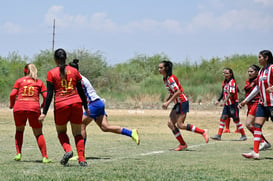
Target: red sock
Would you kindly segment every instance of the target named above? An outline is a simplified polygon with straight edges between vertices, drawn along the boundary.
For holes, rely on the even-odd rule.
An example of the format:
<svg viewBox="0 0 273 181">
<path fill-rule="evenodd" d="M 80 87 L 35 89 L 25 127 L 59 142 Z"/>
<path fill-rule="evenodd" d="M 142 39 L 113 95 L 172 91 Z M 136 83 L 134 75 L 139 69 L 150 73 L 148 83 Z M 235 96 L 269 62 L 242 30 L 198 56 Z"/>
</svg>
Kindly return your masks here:
<svg viewBox="0 0 273 181">
<path fill-rule="evenodd" d="M 194 126 L 195 125 L 189 124 L 187 124 L 187 126 L 186 130 L 201 134 L 205 133 L 204 132 L 204 130 Z"/>
<path fill-rule="evenodd" d="M 15 138 L 15 142 L 17 154 L 21 153 L 22 146 L 23 142 L 23 132 L 16 131 Z"/>
<path fill-rule="evenodd" d="M 230 123 L 230 118 L 228 117 L 225 121 L 225 125 L 226 129 L 229 129 Z"/>
<path fill-rule="evenodd" d="M 254 134 L 254 144 L 253 151 L 257 153 L 259 153 L 259 146 L 261 139 L 262 131 L 261 133 L 261 128 L 257 127 L 259 128 L 255 127 Z"/>
<path fill-rule="evenodd" d="M 48 160 L 47 152 L 46 143 L 43 135 L 40 135 L 36 137 L 37 142 L 42 155 L 42 156 L 47 158 Z"/>
<path fill-rule="evenodd" d="M 70 145 L 69 139 L 66 133 L 61 133 L 57 135 L 59 136 L 58 137 L 61 144 L 65 152 L 73 151 L 72 150 L 72 149 Z"/>
<path fill-rule="evenodd" d="M 243 126 L 240 121 L 240 119 L 236 121 L 233 122 L 236 124 L 237 128 L 240 132 L 243 137 L 245 134 L 245 132 Z"/>
<path fill-rule="evenodd" d="M 220 118 L 219 130 L 218 131 L 218 135 L 220 135 L 221 136 L 224 128 L 225 126 L 225 120 L 221 119 Z"/>
<path fill-rule="evenodd" d="M 181 145 L 185 145 L 186 144 L 182 137 L 182 136 L 178 128 L 175 128 L 175 130 L 173 130 L 173 133 L 174 135 Z"/>
<path fill-rule="evenodd" d="M 250 129 L 249 127 L 249 131 L 253 134 L 254 137 L 254 129 L 255 129 L 253 125 Z"/>
<path fill-rule="evenodd" d="M 78 135 L 74 137 L 77 150 L 79 160 L 78 158 L 78 160 L 79 162 L 84 161 L 85 161 L 84 154 L 85 150 L 84 145 L 84 140 L 82 136 L 83 135 Z"/>
</svg>

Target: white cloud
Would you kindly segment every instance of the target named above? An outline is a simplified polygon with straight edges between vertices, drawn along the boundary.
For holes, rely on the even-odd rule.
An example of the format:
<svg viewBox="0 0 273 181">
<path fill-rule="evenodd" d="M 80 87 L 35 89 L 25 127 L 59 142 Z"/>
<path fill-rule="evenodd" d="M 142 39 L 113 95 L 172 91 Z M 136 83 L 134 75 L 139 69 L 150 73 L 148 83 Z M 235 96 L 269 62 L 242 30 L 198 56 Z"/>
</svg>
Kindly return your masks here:
<svg viewBox="0 0 273 181">
<path fill-rule="evenodd" d="M 54 18 L 56 22 L 56 25 L 60 28 L 87 28 L 91 30 L 102 32 L 102 31 L 107 32 L 128 32 L 143 31 L 145 32 L 162 31 L 162 30 L 170 32 L 181 32 L 181 26 L 179 22 L 174 20 L 169 19 L 162 21 L 158 21 L 150 19 L 146 19 L 125 24 L 120 25 L 116 23 L 111 19 L 107 15 L 105 12 L 101 12 L 95 13 L 92 16 L 74 15 L 65 14 L 63 6 L 52 6 L 48 11 L 45 16 L 45 20 L 47 24 L 52 25 Z"/>
<path fill-rule="evenodd" d="M 254 0 L 255 3 L 260 3 L 264 5 L 265 6 L 273 6 L 273 1 L 271 0 Z"/>
<path fill-rule="evenodd" d="M 22 30 L 21 26 L 18 25 L 11 22 L 7 22 L 1 26 L 0 25 L 0 29 L 4 32 L 11 33 L 18 33 L 22 31 Z"/>
<path fill-rule="evenodd" d="M 190 31 L 198 31 L 201 29 L 208 29 L 212 31 L 217 31 L 238 30 L 236 31 L 254 30 L 267 31 L 272 30 L 273 26 L 273 17 L 271 16 L 267 16 L 255 11 L 245 10 L 237 10 L 233 9 L 235 10 L 230 10 L 222 14 L 217 16 L 212 13 L 201 13 L 196 16 L 193 18 L 191 23 L 187 26 L 187 30 Z"/>
</svg>

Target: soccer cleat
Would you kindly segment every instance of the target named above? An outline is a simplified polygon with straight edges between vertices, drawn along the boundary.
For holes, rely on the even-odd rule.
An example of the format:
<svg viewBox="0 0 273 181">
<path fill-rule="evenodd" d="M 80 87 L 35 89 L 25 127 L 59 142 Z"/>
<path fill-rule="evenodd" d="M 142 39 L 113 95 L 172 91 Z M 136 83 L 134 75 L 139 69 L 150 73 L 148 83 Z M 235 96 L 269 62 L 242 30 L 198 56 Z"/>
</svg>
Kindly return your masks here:
<svg viewBox="0 0 273 181">
<path fill-rule="evenodd" d="M 247 139 L 246 135 L 242 135 L 239 139 L 239 141 L 246 141 Z"/>
<path fill-rule="evenodd" d="M 272 148 L 271 147 L 271 145 L 268 141 L 265 148 L 266 149 Z"/>
<path fill-rule="evenodd" d="M 66 165 L 70 158 L 73 157 L 73 151 L 68 151 L 70 152 L 66 152 L 60 162 L 62 165 Z"/>
<path fill-rule="evenodd" d="M 206 129 L 204 129 L 204 133 L 202 135 L 205 139 L 206 143 L 210 142 L 209 141 L 208 130 Z"/>
<path fill-rule="evenodd" d="M 174 151 L 181 151 L 186 149 L 187 148 L 187 144 L 183 145 L 180 144 L 177 148 L 174 149 Z"/>
<path fill-rule="evenodd" d="M 15 161 L 20 161 L 22 157 L 21 153 L 18 153 L 14 158 Z"/>
<path fill-rule="evenodd" d="M 42 162 L 43 163 L 47 164 L 45 163 L 51 163 L 52 161 L 45 157 L 43 157 Z"/>
<path fill-rule="evenodd" d="M 226 128 L 223 130 L 223 133 L 230 133 L 230 130 Z"/>
<path fill-rule="evenodd" d="M 217 140 L 220 141 L 221 140 L 221 136 L 217 134 L 216 135 L 211 137 L 211 139 Z"/>
<path fill-rule="evenodd" d="M 138 146 L 140 143 L 140 139 L 138 133 L 139 132 L 135 129 L 132 130 L 132 135 L 131 136 L 133 141 L 135 141 Z"/>
<path fill-rule="evenodd" d="M 254 153 L 256 152 L 252 151 L 248 153 L 243 153 L 242 155 L 243 157 L 248 158 L 259 159 L 259 153 Z"/>
<path fill-rule="evenodd" d="M 81 161 L 80 163 L 79 161 L 79 165 L 82 167 L 87 167 L 88 165 L 86 161 Z"/>
<path fill-rule="evenodd" d="M 270 148 L 271 146 L 271 145 L 268 141 L 268 143 L 264 141 L 265 142 L 261 142 L 259 145 L 259 151 L 265 150 Z"/>
</svg>

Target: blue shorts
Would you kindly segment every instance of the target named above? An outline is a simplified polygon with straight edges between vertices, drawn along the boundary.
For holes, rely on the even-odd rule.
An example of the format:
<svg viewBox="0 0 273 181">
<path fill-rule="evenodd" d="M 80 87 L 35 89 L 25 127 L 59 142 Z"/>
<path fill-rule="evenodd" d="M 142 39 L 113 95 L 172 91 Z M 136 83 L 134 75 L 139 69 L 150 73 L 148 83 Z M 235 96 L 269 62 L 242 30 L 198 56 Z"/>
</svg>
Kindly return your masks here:
<svg viewBox="0 0 273 181">
<path fill-rule="evenodd" d="M 230 117 L 234 119 L 238 119 L 239 117 L 239 112 L 238 103 L 234 103 L 236 104 L 228 105 L 229 106 L 225 105 L 224 106 L 223 110 L 222 115 L 228 115 L 228 117 Z"/>
<path fill-rule="evenodd" d="M 96 121 L 97 118 L 102 115 L 106 115 L 104 102 L 102 100 L 98 99 L 94 101 L 89 103 L 88 108 L 90 112 L 89 118 L 90 117 L 92 118 Z M 85 114 L 83 115 L 88 116 L 86 112 L 83 113 Z"/>
<path fill-rule="evenodd" d="M 175 104 L 173 108 L 171 109 L 174 110 L 176 111 L 176 114 L 184 114 L 188 112 L 189 112 L 189 102 L 188 101 L 184 102 Z"/>
<path fill-rule="evenodd" d="M 267 107 L 263 106 L 260 104 L 258 104 L 256 113 L 256 117 L 265 117 L 268 121 L 269 116 L 271 119 L 272 122 L 273 120 L 273 107 L 271 106 Z"/>
</svg>

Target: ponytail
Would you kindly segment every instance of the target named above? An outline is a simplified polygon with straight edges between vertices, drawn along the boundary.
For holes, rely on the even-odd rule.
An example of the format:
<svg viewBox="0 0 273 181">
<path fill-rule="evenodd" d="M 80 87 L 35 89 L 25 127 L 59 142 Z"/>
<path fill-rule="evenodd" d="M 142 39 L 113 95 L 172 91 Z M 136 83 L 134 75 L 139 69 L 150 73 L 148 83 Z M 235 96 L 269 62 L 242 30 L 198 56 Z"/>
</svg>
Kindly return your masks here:
<svg viewBox="0 0 273 181">
<path fill-rule="evenodd" d="M 60 75 L 62 79 L 66 79 L 66 68 L 65 70 L 66 64 L 66 54 L 65 50 L 60 48 L 61 49 L 57 49 L 54 54 L 55 61 L 56 61 L 60 69 Z"/>
<path fill-rule="evenodd" d="M 37 78 L 37 69 L 35 65 L 33 64 L 27 64 L 24 68 L 24 70 L 25 76 L 29 76 L 35 80 L 36 82 Z"/>
</svg>

